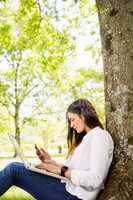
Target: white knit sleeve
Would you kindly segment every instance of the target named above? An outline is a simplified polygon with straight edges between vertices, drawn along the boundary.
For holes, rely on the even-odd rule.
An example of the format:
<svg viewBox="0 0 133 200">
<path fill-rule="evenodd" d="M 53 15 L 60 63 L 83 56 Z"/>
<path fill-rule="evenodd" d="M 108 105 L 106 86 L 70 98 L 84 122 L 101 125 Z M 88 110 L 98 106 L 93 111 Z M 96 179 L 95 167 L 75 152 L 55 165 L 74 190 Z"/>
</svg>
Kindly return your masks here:
<svg viewBox="0 0 133 200">
<path fill-rule="evenodd" d="M 91 144 L 90 160 L 89 158 L 88 162 L 90 162 L 90 166 L 89 170 L 84 170 L 72 169 L 71 174 L 71 181 L 76 185 L 86 187 L 90 189 L 94 189 L 102 185 L 110 164 L 111 164 L 112 159 L 109 155 L 110 149 L 112 149 L 112 156 L 113 154 L 113 145 L 112 141 L 110 141 L 107 134 L 103 133 L 97 133 L 93 136 Z"/>
</svg>

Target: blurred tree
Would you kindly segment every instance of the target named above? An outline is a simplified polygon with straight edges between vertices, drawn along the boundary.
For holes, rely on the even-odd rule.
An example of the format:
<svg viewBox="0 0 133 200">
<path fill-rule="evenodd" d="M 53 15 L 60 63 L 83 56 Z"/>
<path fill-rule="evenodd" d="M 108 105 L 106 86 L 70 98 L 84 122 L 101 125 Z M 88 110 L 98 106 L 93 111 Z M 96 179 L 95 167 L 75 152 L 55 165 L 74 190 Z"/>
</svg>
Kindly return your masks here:
<svg viewBox="0 0 133 200">
<path fill-rule="evenodd" d="M 63 123 L 66 121 L 63 118 L 67 105 L 77 98 L 87 98 L 95 104 L 102 120 L 104 123 L 104 104 L 103 73 L 93 67 L 100 64 L 100 58 L 99 37 L 97 37 L 98 23 L 92 20 L 95 19 L 90 16 L 95 16 L 96 12 L 96 5 L 91 6 L 90 1 L 84 1 L 80 3 L 77 1 L 43 1 L 34 0 L 30 1 L 22 0 L 20 1 L 12 1 L 14 2 L 7 1 L 1 3 L 0 12 L 0 52 L 2 65 L 4 66 L 2 72 L 1 70 L 0 87 L 1 92 L 0 99 L 1 105 L 6 108 L 9 114 L 14 120 L 15 134 L 19 143 L 20 141 L 20 133 L 22 129 L 27 132 L 25 128 L 32 126 L 36 131 L 32 132 L 41 133 L 49 141 L 51 141 L 50 137 L 55 138 L 56 131 L 54 128 L 54 123 L 51 123 L 51 119 L 60 117 L 61 125 L 61 129 L 57 135 L 61 135 L 63 128 L 63 139 L 65 134 Z M 79 53 L 76 53 L 82 48 L 86 52 L 86 56 L 95 61 L 93 65 L 89 60 L 85 63 L 77 63 Z M 78 42 L 80 36 L 86 39 L 85 46 L 79 45 Z M 86 2 L 88 5 L 89 11 L 85 8 Z M 44 124 L 47 119 L 46 127 L 44 129 Z M 74 62 L 73 64 L 69 64 L 69 60 Z M 87 38 L 91 38 L 88 42 Z M 80 7 L 82 8 L 80 13 Z"/>
<path fill-rule="evenodd" d="M 59 32 L 49 23 L 49 19 L 45 15 L 42 19 L 40 8 L 38 2 L 33 0 L 29 2 L 23 0 L 17 5 L 14 3 L 11 7 L 10 3 L 3 3 L 3 6 L 0 10 L 1 15 L 0 30 L 0 44 L 1 50 L 0 54 L 4 65 L 8 66 L 7 69 L 1 71 L 0 88 L 0 101 L 1 105 L 5 107 L 10 115 L 14 119 L 15 137 L 20 145 L 20 135 L 23 115 L 22 114 L 24 101 L 31 101 L 31 104 L 34 104 L 34 100 L 40 93 L 44 96 L 44 89 L 45 85 L 49 86 L 50 81 L 56 74 L 56 73 L 60 67 L 63 67 L 64 59 L 64 55 L 66 50 L 71 49 L 71 44 L 67 45 L 68 43 L 68 37 L 65 31 Z"/>
</svg>

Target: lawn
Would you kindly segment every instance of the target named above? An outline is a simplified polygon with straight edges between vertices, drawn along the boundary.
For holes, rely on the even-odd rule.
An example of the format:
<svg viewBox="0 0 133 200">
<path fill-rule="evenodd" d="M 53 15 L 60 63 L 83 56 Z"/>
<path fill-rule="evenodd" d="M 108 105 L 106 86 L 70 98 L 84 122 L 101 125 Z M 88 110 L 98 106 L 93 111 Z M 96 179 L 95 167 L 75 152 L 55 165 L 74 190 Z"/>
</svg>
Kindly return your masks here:
<svg viewBox="0 0 133 200">
<path fill-rule="evenodd" d="M 0 196 L 0 200 L 32 200 L 35 198 L 33 198 L 28 194 L 24 191 L 16 187 L 14 187 L 10 188 L 1 198 Z"/>
</svg>

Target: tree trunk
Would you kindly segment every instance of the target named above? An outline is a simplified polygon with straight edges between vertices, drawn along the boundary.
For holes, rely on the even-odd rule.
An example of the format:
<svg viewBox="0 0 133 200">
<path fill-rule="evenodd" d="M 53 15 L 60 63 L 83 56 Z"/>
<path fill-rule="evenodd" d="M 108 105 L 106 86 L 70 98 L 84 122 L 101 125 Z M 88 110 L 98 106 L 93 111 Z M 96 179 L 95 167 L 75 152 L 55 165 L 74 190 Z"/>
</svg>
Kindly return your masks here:
<svg viewBox="0 0 133 200">
<path fill-rule="evenodd" d="M 103 192 L 98 199 L 101 200 L 129 200 L 133 199 L 133 0 L 96 0 L 97 7 L 98 11 L 102 46 L 102 51 L 104 67 L 105 81 L 105 94 L 106 116 L 106 126 L 107 130 L 111 133 L 115 143 L 114 160 L 107 183 L 106 188 Z"/>
<path fill-rule="evenodd" d="M 19 145 L 20 145 L 20 134 L 19 119 L 19 115 L 20 105 L 18 93 L 18 79 L 19 67 L 20 67 L 19 63 L 16 63 L 16 68 L 14 65 L 15 69 L 15 78 L 14 82 L 15 94 L 15 113 L 14 117 L 15 133 L 15 137 Z M 17 156 L 17 152 L 15 149 L 14 156 L 15 157 Z"/>
<path fill-rule="evenodd" d="M 19 120 L 19 106 L 16 105 L 15 110 L 14 125 L 15 123 L 15 138 L 20 146 L 20 133 Z M 14 156 L 12 157 L 16 157 L 17 155 L 17 153 L 15 149 Z"/>
</svg>

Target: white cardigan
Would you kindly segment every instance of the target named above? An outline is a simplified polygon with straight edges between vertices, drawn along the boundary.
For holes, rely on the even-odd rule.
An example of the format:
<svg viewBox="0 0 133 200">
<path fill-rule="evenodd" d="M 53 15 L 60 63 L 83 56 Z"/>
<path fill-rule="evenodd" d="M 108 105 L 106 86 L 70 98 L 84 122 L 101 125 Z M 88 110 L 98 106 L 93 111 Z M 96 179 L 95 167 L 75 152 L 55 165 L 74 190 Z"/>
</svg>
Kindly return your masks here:
<svg viewBox="0 0 133 200">
<path fill-rule="evenodd" d="M 80 145 L 75 149 L 74 154 L 64 163 L 72 170 L 71 172 L 71 176 L 70 181 L 66 181 L 66 190 L 73 195 L 75 195 L 79 198 L 85 200 L 95 200 L 97 195 L 98 194 L 100 190 L 104 188 L 104 182 L 106 178 L 109 168 L 113 158 L 113 154 L 114 144 L 112 139 L 110 135 L 107 131 L 102 129 L 99 127 L 95 127 L 85 135 Z"/>
</svg>

